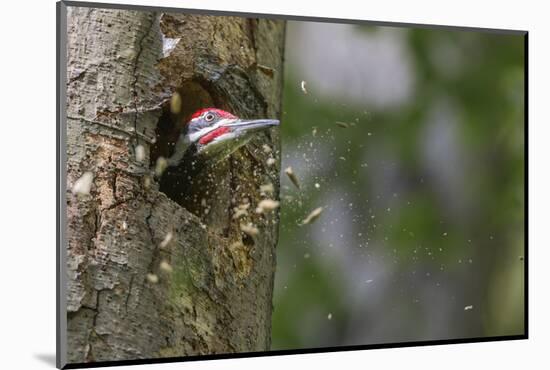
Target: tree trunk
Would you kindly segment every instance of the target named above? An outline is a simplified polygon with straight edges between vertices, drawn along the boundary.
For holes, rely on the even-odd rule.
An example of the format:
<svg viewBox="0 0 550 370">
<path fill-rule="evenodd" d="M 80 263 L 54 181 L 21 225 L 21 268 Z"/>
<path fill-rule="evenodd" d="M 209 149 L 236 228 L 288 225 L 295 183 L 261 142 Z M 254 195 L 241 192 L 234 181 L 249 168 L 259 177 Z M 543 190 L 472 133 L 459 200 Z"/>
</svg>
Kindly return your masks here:
<svg viewBox="0 0 550 370">
<path fill-rule="evenodd" d="M 186 203 L 186 199 L 170 199 L 159 190 L 156 180 L 146 174 L 158 156 L 169 156 L 180 122 L 197 108 L 215 106 L 246 118 L 280 116 L 284 22 L 264 19 L 160 13 L 124 10 L 69 7 L 67 23 L 67 261 L 67 359 L 70 363 L 151 358 L 268 350 L 270 346 L 272 301 L 279 213 L 258 214 L 253 211 L 263 196 L 260 186 L 271 182 L 274 186 L 274 199 L 279 195 L 279 136 L 276 131 L 260 135 L 222 164 L 210 170 L 217 182 L 216 191 L 202 193 L 200 207 Z M 71 193 L 76 181 L 86 172 L 94 174 L 90 194 L 84 196 Z M 169 109 L 172 94 L 177 91 L 182 101 L 181 111 L 175 116 Z M 235 219 L 235 207 L 249 201 L 248 214 Z M 258 229 L 259 233 L 244 234 L 239 225 L 250 222 Z M 140 162 L 136 157 L 137 145 L 144 146 L 146 159 Z M 270 156 L 276 159 L 274 166 L 268 166 Z"/>
</svg>

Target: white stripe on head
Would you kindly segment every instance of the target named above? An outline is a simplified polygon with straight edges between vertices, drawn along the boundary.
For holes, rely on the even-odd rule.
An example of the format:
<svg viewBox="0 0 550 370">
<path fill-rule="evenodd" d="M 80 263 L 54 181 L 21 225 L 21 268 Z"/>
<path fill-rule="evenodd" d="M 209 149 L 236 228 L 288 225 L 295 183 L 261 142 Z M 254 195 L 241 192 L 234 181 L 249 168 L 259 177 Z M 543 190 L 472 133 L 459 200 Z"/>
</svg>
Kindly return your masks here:
<svg viewBox="0 0 550 370">
<path fill-rule="evenodd" d="M 211 132 L 224 125 L 232 122 L 236 120 L 234 119 L 222 119 L 216 123 L 212 126 L 206 127 L 198 131 L 186 135 L 186 140 L 190 143 L 198 141 L 201 137 Z"/>
</svg>

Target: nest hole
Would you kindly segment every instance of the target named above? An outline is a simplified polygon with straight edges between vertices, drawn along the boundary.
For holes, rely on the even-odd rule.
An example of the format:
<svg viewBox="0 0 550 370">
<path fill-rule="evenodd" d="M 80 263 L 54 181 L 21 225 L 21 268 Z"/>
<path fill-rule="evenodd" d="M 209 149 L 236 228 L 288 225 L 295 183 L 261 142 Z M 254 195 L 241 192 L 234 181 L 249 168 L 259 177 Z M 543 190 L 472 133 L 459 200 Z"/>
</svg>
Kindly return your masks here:
<svg viewBox="0 0 550 370">
<path fill-rule="evenodd" d="M 151 148 L 150 164 L 151 168 L 155 168 L 158 159 L 161 157 L 168 159 L 174 154 L 175 146 L 180 135 L 184 127 L 194 112 L 203 108 L 214 106 L 214 102 L 211 96 L 208 92 L 199 82 L 193 81 L 188 81 L 175 90 L 170 100 L 163 105 L 161 115 L 157 123 L 156 130 L 156 139 L 155 143 Z M 203 199 L 203 194 L 194 194 L 201 188 L 195 187 L 174 176 L 167 176 L 167 170 L 163 175 L 159 190 L 164 193 L 171 199 L 191 212 L 200 215 L 201 213 L 200 207 L 196 204 L 198 200 Z M 181 187 L 182 191 L 173 190 Z"/>
</svg>

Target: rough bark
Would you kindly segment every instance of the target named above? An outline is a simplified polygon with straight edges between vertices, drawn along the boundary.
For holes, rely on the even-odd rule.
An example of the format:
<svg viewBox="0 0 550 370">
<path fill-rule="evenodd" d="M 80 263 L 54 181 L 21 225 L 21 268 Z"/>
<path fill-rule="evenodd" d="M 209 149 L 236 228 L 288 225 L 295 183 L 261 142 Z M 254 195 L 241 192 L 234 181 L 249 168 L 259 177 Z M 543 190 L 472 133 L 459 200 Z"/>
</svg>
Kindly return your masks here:
<svg viewBox="0 0 550 370">
<path fill-rule="evenodd" d="M 279 139 L 277 132 L 261 135 L 213 170 L 218 184 L 216 191 L 205 193 L 201 208 L 187 209 L 184 199 L 170 199 L 160 191 L 155 181 L 144 187 L 148 167 L 161 155 L 168 156 L 178 128 L 170 126 L 166 111 L 170 97 L 177 90 L 182 97 L 183 105 L 178 121 L 197 108 L 211 105 L 229 110 L 242 117 L 279 117 L 280 111 L 284 23 L 280 21 L 104 9 L 68 7 L 67 102 L 67 285 L 68 363 L 75 363 L 268 350 L 270 345 L 272 296 L 279 214 L 260 215 L 252 212 L 239 221 L 233 218 L 234 207 L 247 198 L 253 211 L 262 197 L 259 187 L 272 182 L 278 197 Z M 95 176 L 89 196 L 77 196 L 71 192 L 72 185 L 88 170 Z M 241 222 L 253 222 L 260 234 L 251 237 L 239 231 Z M 162 55 L 164 38 L 181 39 L 169 56 Z M 135 154 L 136 145 L 145 146 L 146 162 L 137 162 Z M 164 247 L 160 246 L 168 233 L 173 233 L 173 240 Z M 271 167 L 265 164 L 269 156 L 274 156 L 276 163 Z M 147 274 L 158 276 L 158 283 L 152 283 Z M 271 145 L 272 154 L 262 149 L 264 144 Z M 161 268 L 162 261 L 173 269 Z"/>
</svg>

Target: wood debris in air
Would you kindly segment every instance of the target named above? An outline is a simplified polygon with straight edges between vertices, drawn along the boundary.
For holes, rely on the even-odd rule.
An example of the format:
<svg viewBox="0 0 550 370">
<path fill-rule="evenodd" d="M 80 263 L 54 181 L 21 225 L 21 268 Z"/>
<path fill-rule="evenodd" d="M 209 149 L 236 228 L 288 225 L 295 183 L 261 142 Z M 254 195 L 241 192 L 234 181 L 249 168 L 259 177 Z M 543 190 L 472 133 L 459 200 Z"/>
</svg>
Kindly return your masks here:
<svg viewBox="0 0 550 370">
<path fill-rule="evenodd" d="M 171 273 L 173 270 L 172 266 L 166 261 L 162 261 L 159 266 L 159 268 L 163 271 L 167 273 Z"/>
<path fill-rule="evenodd" d="M 182 101 L 181 96 L 178 92 L 174 92 L 174 93 L 171 98 L 170 103 L 170 110 L 172 114 L 179 114 L 181 111 L 182 105 Z"/>
<path fill-rule="evenodd" d="M 260 233 L 259 232 L 258 228 L 253 225 L 252 223 L 247 223 L 249 224 L 240 224 L 240 227 L 241 231 L 250 236 L 256 236 Z"/>
<path fill-rule="evenodd" d="M 285 169 L 285 172 L 288 177 L 291 181 L 296 187 L 296 188 L 300 189 L 300 185 L 297 177 L 293 171 L 292 166 L 291 168 L 290 166 Z"/>
<path fill-rule="evenodd" d="M 301 89 L 304 94 L 308 94 L 308 92 L 306 88 L 306 81 L 301 81 Z"/>
<path fill-rule="evenodd" d="M 280 204 L 279 202 L 271 199 L 265 199 L 261 201 L 260 201 L 256 209 L 256 213 L 260 214 L 270 212 L 278 208 Z"/>
<path fill-rule="evenodd" d="M 335 123 L 338 127 L 345 128 L 349 128 L 349 124 L 345 122 L 337 121 Z"/>
<path fill-rule="evenodd" d="M 159 279 L 157 275 L 150 273 L 148 273 L 146 277 L 149 282 L 153 284 L 154 284 L 158 283 Z"/>
<path fill-rule="evenodd" d="M 315 209 L 302 221 L 301 225 L 311 224 L 312 223 L 316 221 L 320 216 L 323 210 L 323 208 L 321 207 L 319 207 Z"/>
<path fill-rule="evenodd" d="M 92 172 L 85 172 L 74 184 L 72 188 L 73 195 L 74 194 L 78 196 L 85 196 L 90 194 L 90 192 L 93 180 L 94 177 Z"/>
<path fill-rule="evenodd" d="M 234 209 L 233 219 L 237 219 L 244 216 L 248 215 L 248 211 L 247 211 L 249 204 L 246 204 L 246 207 L 242 207 L 245 205 L 239 205 L 239 207 L 234 207 L 233 211 Z"/>
<path fill-rule="evenodd" d="M 143 145 L 140 144 L 135 147 L 135 153 L 136 161 L 139 162 L 143 162 L 145 159 L 145 149 Z"/>
<path fill-rule="evenodd" d="M 160 248 L 164 248 L 168 246 L 173 239 L 173 234 L 171 231 L 166 234 L 164 239 L 163 240 L 160 244 Z"/>
<path fill-rule="evenodd" d="M 274 191 L 274 187 L 272 183 L 268 183 L 260 186 L 260 192 L 263 193 L 268 194 L 272 194 Z"/>
<path fill-rule="evenodd" d="M 162 156 L 157 159 L 155 169 L 155 173 L 157 177 L 160 177 L 163 173 L 167 167 L 168 163 L 166 159 Z"/>
</svg>

